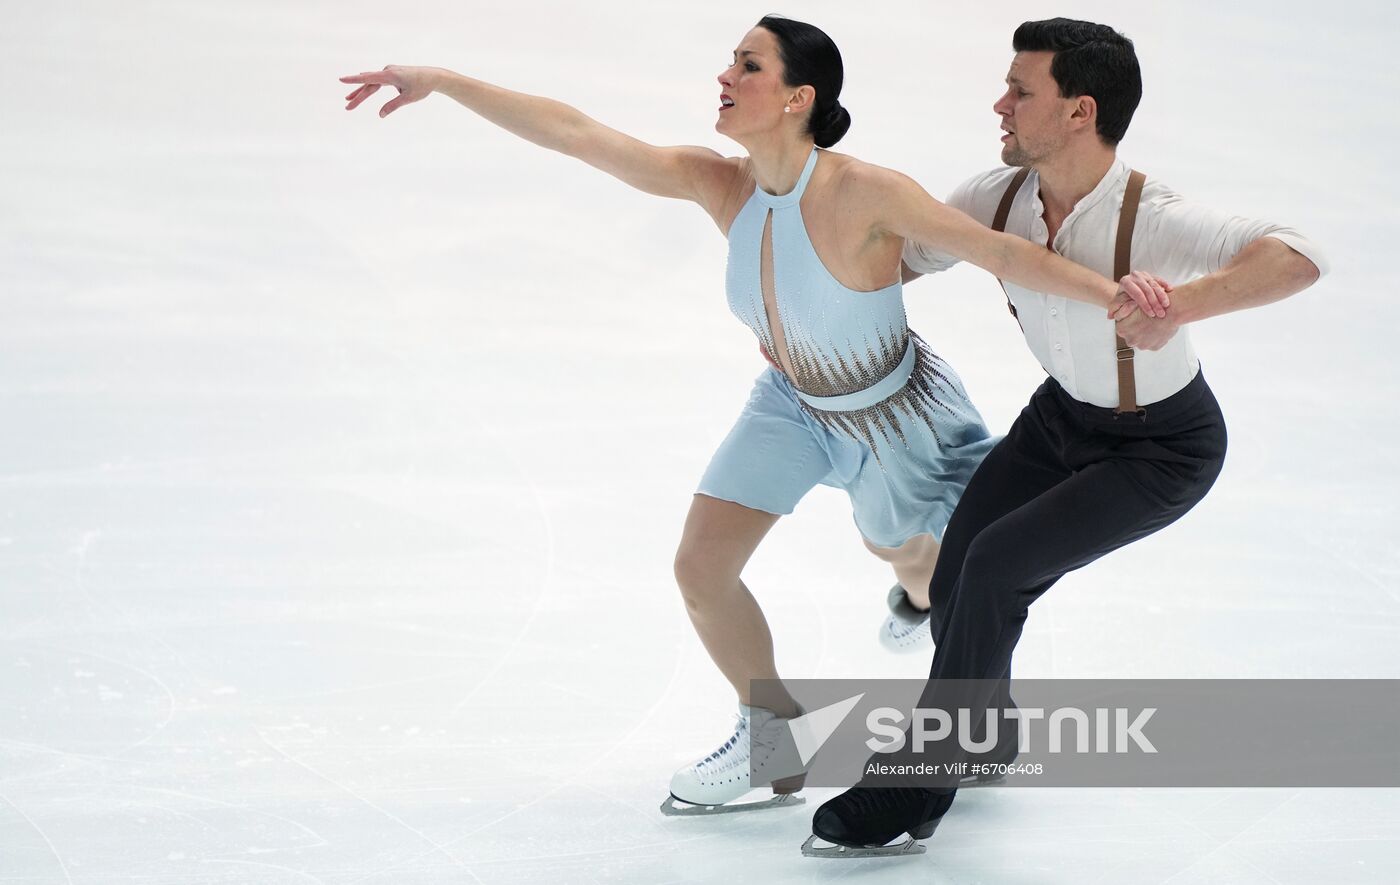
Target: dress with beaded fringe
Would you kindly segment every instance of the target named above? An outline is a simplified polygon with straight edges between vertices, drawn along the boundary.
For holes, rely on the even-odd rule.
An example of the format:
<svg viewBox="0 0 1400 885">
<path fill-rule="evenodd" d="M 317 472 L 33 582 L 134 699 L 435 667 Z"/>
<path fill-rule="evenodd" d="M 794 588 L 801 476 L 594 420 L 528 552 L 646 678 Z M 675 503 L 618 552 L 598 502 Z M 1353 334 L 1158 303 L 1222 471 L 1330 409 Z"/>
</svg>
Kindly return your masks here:
<svg viewBox="0 0 1400 885">
<path fill-rule="evenodd" d="M 757 187 L 730 227 L 726 286 L 730 309 L 754 331 L 771 361 L 777 354 L 777 337 L 770 326 L 761 278 L 763 238 L 771 238 L 772 294 L 791 377 L 772 366 L 760 375 L 739 418 L 702 477 L 698 492 L 770 513 L 785 514 L 817 483 L 844 489 L 850 497 L 858 530 L 873 544 L 892 548 L 923 532 L 939 538 L 970 477 L 997 439 L 991 436 L 955 371 L 907 326 L 900 282 L 868 293 L 849 289 L 835 279 L 817 255 L 802 219 L 800 201 L 822 151 L 814 148 L 793 191 L 775 196 Z"/>
</svg>

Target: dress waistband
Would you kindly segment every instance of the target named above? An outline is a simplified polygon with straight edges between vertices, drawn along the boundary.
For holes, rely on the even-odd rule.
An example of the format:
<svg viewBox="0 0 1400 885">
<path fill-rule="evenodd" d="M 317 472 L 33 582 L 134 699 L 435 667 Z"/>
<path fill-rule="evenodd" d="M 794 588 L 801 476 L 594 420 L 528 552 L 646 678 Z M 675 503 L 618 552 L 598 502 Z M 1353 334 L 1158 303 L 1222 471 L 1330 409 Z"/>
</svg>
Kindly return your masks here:
<svg viewBox="0 0 1400 885">
<path fill-rule="evenodd" d="M 878 404 L 901 390 L 911 377 L 916 361 L 916 350 L 913 333 L 908 336 L 906 351 L 897 367 L 882 379 L 869 387 L 852 393 L 834 396 L 812 396 L 794 388 L 799 398 L 810 406 L 823 411 L 839 412 L 860 410 Z"/>
</svg>

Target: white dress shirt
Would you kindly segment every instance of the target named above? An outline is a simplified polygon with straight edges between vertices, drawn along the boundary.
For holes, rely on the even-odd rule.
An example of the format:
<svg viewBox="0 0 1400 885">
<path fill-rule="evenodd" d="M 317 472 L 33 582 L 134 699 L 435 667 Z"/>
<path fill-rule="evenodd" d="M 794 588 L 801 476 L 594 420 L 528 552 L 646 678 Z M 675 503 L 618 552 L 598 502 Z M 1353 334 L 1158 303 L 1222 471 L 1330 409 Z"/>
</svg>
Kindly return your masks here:
<svg viewBox="0 0 1400 885">
<path fill-rule="evenodd" d="M 1177 285 L 1222 268 L 1246 245 L 1264 236 L 1276 238 L 1308 258 L 1324 275 L 1329 267 L 1320 249 L 1292 228 L 1230 215 L 1190 202 L 1150 176 L 1145 182 L 1132 241 L 1131 269 L 1147 271 Z M 1104 308 L 1006 283 L 1006 290 L 1017 311 L 1029 347 L 1042 366 L 1074 398 L 1100 407 L 1117 407 L 1119 402 L 1114 324 Z M 1118 219 L 1130 168 L 1118 158 L 1097 186 L 1077 203 L 1056 234 L 1053 251 L 1112 279 Z M 1185 326 L 1159 351 L 1137 351 L 1134 359 L 1138 403 L 1145 406 L 1178 392 L 1194 378 L 1200 365 Z M 972 177 L 957 188 L 946 202 L 988 226 L 1017 168 L 1005 167 Z M 1045 247 L 1048 236 L 1037 173 L 1033 169 L 1012 204 L 1005 231 Z M 903 262 L 920 274 L 950 269 L 959 260 L 912 241 L 906 241 Z"/>
</svg>

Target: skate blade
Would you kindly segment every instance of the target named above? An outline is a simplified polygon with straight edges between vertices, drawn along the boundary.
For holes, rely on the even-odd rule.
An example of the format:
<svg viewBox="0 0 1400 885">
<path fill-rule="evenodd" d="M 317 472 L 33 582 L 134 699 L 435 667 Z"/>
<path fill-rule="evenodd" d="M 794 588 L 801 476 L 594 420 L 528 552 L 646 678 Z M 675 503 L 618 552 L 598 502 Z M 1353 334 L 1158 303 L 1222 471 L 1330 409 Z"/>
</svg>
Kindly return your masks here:
<svg viewBox="0 0 1400 885">
<path fill-rule="evenodd" d="M 832 859 L 915 856 L 926 853 L 926 848 L 921 842 L 909 837 L 903 842 L 891 845 L 864 847 L 849 846 L 834 844 L 823 846 L 816 846 L 817 836 L 812 834 L 802 845 L 801 852 L 803 856 L 808 857 Z"/>
<path fill-rule="evenodd" d="M 762 801 L 713 805 L 700 805 L 688 803 L 669 795 L 660 807 L 661 813 L 668 816 L 702 816 L 753 811 L 781 807 L 790 807 L 805 804 L 805 797 L 794 794 L 781 794 Z"/>
</svg>

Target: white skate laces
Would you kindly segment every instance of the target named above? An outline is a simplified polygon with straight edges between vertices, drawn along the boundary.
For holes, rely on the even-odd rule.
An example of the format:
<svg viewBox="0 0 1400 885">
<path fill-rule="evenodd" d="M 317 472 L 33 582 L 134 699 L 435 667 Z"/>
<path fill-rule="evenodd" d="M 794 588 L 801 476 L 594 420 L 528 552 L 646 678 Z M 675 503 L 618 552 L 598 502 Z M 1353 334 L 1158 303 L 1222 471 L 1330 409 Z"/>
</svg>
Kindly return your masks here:
<svg viewBox="0 0 1400 885">
<path fill-rule="evenodd" d="M 881 645 L 893 653 L 907 653 L 932 651 L 934 643 L 932 638 L 929 612 L 915 609 L 901 585 L 897 584 L 890 589 L 887 599 L 889 614 L 881 627 L 879 638 Z"/>
<path fill-rule="evenodd" d="M 741 705 L 734 732 L 719 748 L 692 764 L 677 771 L 671 779 L 670 795 L 660 808 L 667 815 L 692 815 L 720 813 L 803 803 L 803 799 L 791 795 L 801 789 L 806 771 L 798 756 L 788 724 L 790 720 L 778 716 L 769 709 Z M 769 786 L 775 795 L 767 801 L 727 805 L 752 789 Z"/>
</svg>

